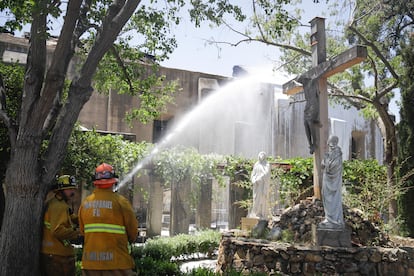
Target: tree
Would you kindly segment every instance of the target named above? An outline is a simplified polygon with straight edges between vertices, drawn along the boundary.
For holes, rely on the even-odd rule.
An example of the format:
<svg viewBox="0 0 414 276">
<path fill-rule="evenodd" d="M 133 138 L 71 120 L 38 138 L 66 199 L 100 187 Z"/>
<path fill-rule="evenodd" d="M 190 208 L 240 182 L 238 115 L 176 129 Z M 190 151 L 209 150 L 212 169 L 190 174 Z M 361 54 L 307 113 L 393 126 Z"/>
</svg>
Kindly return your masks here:
<svg viewBox="0 0 414 276">
<path fill-rule="evenodd" d="M 18 0 L 0 2 L 0 10 L 11 16 L 3 28 L 11 31 L 21 28 L 23 24 L 30 23 L 30 36 L 21 103 L 17 118 L 13 118 L 2 105 L 0 111 L 0 118 L 7 127 L 11 153 L 4 182 L 4 189 L 6 202 L 0 240 L 0 275 L 38 275 L 38 265 L 41 236 L 43 201 L 50 186 L 63 161 L 68 141 L 81 109 L 89 99 L 93 91 L 93 80 L 99 66 L 104 64 L 117 65 L 119 69 L 110 72 L 120 72 L 123 79 L 116 88 L 139 95 L 140 101 L 137 115 L 149 119 L 147 115 L 156 116 L 159 104 L 165 103 L 167 92 L 172 88 L 162 89 L 162 78 L 139 75 L 139 66 L 129 67 L 131 65 L 143 65 L 135 59 L 149 53 L 157 61 L 167 56 L 174 48 L 174 39 L 168 39 L 169 23 L 179 23 L 178 11 L 184 6 L 185 1 L 166 1 L 158 5 L 152 0 L 148 6 L 143 4 L 138 0 L 121 0 L 109 1 L 81 0 L 57 1 L 47 0 L 31 1 Z M 216 20 L 229 12 L 241 19 L 240 10 L 221 0 L 213 3 L 197 1 L 189 11 L 197 26 L 204 20 Z M 52 18 L 59 18 L 63 21 L 52 57 L 47 57 L 47 41 L 53 28 Z M 133 51 L 127 44 L 135 37 L 127 31 L 136 30 L 140 39 Z M 78 67 L 74 76 L 68 78 L 69 63 L 76 58 Z M 131 25 L 127 24 L 130 19 Z"/>
<path fill-rule="evenodd" d="M 412 211 L 414 206 L 414 178 L 413 174 L 414 166 L 414 112 L 413 108 L 414 90 L 414 53 L 413 49 L 414 45 L 414 38 L 411 36 L 409 43 L 403 45 L 402 49 L 403 61 L 405 71 L 401 81 L 401 111 L 400 109 L 401 120 L 398 126 L 399 137 L 399 158 L 401 166 L 400 173 L 400 177 L 404 180 L 407 190 L 405 194 L 403 194 L 401 202 L 402 213 L 407 229 L 406 229 L 411 237 L 414 236 L 414 215 Z"/>
<path fill-rule="evenodd" d="M 389 209 L 389 219 L 398 219 L 399 215 L 397 202 L 403 191 L 399 188 L 403 185 L 404 177 L 398 180 L 397 169 L 399 167 L 398 160 L 399 145 L 396 130 L 396 123 L 393 115 L 389 113 L 388 106 L 390 100 L 396 91 L 405 89 L 405 85 L 401 81 L 401 77 L 404 73 L 404 67 L 401 65 L 404 60 L 401 49 L 403 45 L 407 44 L 413 31 L 414 21 L 412 12 L 413 8 L 413 3 L 406 4 L 400 1 L 362 1 L 348 2 L 353 4 L 354 10 L 353 16 L 349 28 L 350 34 L 347 40 L 352 43 L 361 43 L 367 45 L 371 50 L 369 57 L 369 67 L 363 68 L 373 78 L 373 86 L 364 88 L 357 93 L 357 99 L 369 103 L 370 108 L 376 110 L 374 114 L 378 122 L 384 138 L 385 153 L 384 162 L 387 167 L 387 184 L 395 193 L 389 196 L 392 198 Z"/>
<path fill-rule="evenodd" d="M 394 53 L 393 43 L 386 34 L 386 30 L 394 31 L 387 26 L 389 22 L 385 16 L 387 8 L 382 6 L 382 1 L 371 2 L 367 1 L 355 1 L 352 19 L 347 27 L 348 35 L 348 42 L 365 45 L 369 48 L 368 61 L 358 71 L 354 70 L 348 79 L 351 89 L 347 89 L 345 93 L 338 93 L 351 99 L 350 103 L 363 107 L 365 114 L 376 120 L 382 134 L 384 141 L 384 163 L 387 168 L 387 185 L 393 193 L 389 195 L 391 199 L 387 216 L 390 223 L 398 218 L 398 213 L 397 200 L 399 196 L 399 191 L 396 179 L 396 172 L 398 157 L 398 146 L 396 132 L 396 124 L 394 116 L 389 111 L 389 103 L 399 85 L 400 70 L 399 65 L 402 57 Z M 364 77 L 363 72 L 368 72 L 367 76 L 371 78 L 373 86 L 365 86 L 362 81 Z M 355 84 L 358 79 L 360 84 Z"/>
</svg>

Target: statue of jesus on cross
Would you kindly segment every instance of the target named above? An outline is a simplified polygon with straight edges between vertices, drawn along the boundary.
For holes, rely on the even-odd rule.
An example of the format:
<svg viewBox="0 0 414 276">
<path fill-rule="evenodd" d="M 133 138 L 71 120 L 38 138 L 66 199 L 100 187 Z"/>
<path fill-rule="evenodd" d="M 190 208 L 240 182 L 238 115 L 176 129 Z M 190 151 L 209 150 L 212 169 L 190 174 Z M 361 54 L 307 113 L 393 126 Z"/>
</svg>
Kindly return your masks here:
<svg viewBox="0 0 414 276">
<path fill-rule="evenodd" d="M 317 134 L 318 128 L 322 126 L 319 120 L 319 83 L 317 78 L 312 79 L 302 76 L 298 78 L 298 82 L 302 83 L 306 101 L 304 112 L 304 122 L 305 130 L 309 145 L 310 154 L 313 154 L 318 144 L 318 136 Z"/>
</svg>

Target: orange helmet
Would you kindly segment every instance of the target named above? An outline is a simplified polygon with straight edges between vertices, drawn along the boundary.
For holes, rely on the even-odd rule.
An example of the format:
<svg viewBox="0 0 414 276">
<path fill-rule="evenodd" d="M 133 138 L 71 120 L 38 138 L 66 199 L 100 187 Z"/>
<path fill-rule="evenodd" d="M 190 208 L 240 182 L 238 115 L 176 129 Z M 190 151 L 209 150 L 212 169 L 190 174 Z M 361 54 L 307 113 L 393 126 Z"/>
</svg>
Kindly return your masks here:
<svg viewBox="0 0 414 276">
<path fill-rule="evenodd" d="M 96 187 L 106 189 L 106 188 L 110 188 L 115 184 L 118 182 L 117 175 L 116 177 L 114 169 L 111 165 L 104 163 L 102 163 L 96 168 L 95 173 L 95 179 L 93 182 Z"/>
</svg>

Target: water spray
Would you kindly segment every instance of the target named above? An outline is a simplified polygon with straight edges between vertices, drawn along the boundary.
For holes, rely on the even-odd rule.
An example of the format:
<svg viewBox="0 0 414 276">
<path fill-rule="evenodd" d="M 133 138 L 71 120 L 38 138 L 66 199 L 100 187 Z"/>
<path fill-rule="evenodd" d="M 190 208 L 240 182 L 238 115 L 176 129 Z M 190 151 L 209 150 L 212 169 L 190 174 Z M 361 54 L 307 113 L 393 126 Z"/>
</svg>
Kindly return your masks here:
<svg viewBox="0 0 414 276">
<path fill-rule="evenodd" d="M 257 101 L 264 101 L 258 97 L 263 95 L 260 86 L 263 82 L 260 78 L 264 75 L 259 72 L 259 76 L 251 75 L 232 81 L 216 90 L 212 91 L 209 95 L 202 99 L 201 103 L 197 105 L 172 126 L 171 131 L 158 143 L 155 146 L 147 156 L 138 162 L 130 172 L 122 178 L 119 184 L 115 189 L 118 190 L 131 180 L 135 175 L 152 161 L 154 157 L 163 149 L 170 145 L 179 144 L 185 145 L 187 141 L 209 142 L 222 150 L 228 148 L 227 144 L 218 145 L 226 137 L 234 137 L 234 133 L 229 134 L 233 129 L 236 122 L 242 121 L 249 125 L 257 126 L 257 121 L 262 120 L 261 116 L 262 110 L 257 109 Z M 235 152 L 223 152 L 220 154 L 232 154 Z M 257 142 L 256 138 L 255 139 L 249 146 Z M 229 117 L 233 121 L 226 121 Z M 214 143 L 208 139 L 214 139 Z M 259 130 L 253 129 L 254 133 Z"/>
</svg>

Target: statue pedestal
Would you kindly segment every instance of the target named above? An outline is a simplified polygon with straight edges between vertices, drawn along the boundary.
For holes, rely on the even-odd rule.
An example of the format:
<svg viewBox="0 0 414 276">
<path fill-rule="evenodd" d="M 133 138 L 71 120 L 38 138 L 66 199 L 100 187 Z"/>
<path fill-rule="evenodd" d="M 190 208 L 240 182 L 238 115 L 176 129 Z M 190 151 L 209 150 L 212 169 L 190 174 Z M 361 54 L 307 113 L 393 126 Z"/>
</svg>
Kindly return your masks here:
<svg viewBox="0 0 414 276">
<path fill-rule="evenodd" d="M 241 230 L 247 231 L 251 231 L 254 227 L 255 226 L 258 224 L 259 220 L 258 218 L 252 218 L 242 217 L 241 220 Z"/>
<path fill-rule="evenodd" d="M 342 229 L 332 229 L 316 228 L 315 226 L 316 232 L 314 236 L 314 243 L 319 246 L 343 247 L 351 247 L 351 232 L 350 230 L 346 228 Z"/>
</svg>

